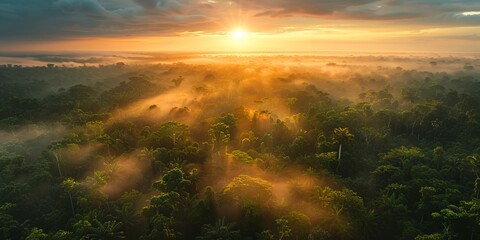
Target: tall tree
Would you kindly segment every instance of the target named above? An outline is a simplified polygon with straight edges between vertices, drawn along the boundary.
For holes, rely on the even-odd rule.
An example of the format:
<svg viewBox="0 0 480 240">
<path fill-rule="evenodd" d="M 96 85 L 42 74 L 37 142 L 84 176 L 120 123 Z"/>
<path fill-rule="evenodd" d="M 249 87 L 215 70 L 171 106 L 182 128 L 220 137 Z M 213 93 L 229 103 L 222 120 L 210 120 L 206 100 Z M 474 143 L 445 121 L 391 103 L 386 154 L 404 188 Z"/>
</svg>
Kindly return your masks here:
<svg viewBox="0 0 480 240">
<path fill-rule="evenodd" d="M 351 141 L 354 137 L 354 135 L 350 133 L 349 129 L 347 128 L 335 128 L 334 131 L 333 140 L 334 142 L 339 144 L 338 152 L 338 156 L 339 164 L 341 159 L 342 144 L 344 144 L 349 141 Z"/>
</svg>

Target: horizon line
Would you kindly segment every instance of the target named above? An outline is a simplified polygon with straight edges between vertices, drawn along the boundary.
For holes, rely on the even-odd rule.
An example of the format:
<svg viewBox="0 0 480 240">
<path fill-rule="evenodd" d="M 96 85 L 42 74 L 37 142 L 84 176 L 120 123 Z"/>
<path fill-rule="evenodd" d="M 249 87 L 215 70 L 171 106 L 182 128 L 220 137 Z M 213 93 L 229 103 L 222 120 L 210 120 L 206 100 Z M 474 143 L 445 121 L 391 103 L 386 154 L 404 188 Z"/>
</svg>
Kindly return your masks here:
<svg viewBox="0 0 480 240">
<path fill-rule="evenodd" d="M 0 55 L 10 55 L 33 54 L 95 54 L 95 53 L 99 54 L 106 53 L 110 54 L 115 53 L 124 53 L 147 54 L 230 54 L 234 55 L 251 54 L 309 54 L 314 55 L 320 53 L 337 53 L 346 54 L 350 53 L 355 54 L 429 54 L 427 53 L 434 54 L 480 54 L 480 51 L 471 52 L 473 51 L 418 51 L 414 50 L 404 51 L 380 51 L 336 50 L 326 50 L 304 51 L 172 51 L 168 50 L 164 51 L 157 50 L 153 51 L 142 51 L 102 50 L 94 51 L 86 50 L 65 50 L 47 51 L 43 50 L 23 51 L 22 50 L 6 51 L 0 51 Z"/>
</svg>

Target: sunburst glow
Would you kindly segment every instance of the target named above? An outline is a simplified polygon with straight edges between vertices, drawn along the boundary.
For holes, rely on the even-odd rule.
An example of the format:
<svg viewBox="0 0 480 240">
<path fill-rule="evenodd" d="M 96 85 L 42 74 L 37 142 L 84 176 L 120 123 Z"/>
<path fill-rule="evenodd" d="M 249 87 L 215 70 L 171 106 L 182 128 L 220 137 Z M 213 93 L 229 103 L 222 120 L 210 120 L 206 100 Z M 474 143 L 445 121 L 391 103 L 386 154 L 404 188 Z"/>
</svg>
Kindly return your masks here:
<svg viewBox="0 0 480 240">
<path fill-rule="evenodd" d="M 233 31 L 232 30 L 231 34 L 234 39 L 238 41 L 239 40 L 241 40 L 245 38 L 246 34 L 246 32 L 241 29 L 237 29 Z"/>
</svg>

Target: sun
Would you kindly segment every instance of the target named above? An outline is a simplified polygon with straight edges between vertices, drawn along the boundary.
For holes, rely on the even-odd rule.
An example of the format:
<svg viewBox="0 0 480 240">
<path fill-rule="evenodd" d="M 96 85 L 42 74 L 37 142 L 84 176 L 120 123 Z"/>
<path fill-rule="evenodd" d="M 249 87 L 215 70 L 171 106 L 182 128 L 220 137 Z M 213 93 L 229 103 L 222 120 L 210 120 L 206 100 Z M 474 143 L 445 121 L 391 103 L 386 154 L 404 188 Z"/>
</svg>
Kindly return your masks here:
<svg viewBox="0 0 480 240">
<path fill-rule="evenodd" d="M 231 32 L 231 36 L 236 40 L 238 41 L 244 39 L 246 35 L 246 32 L 241 29 L 237 29 Z"/>
</svg>

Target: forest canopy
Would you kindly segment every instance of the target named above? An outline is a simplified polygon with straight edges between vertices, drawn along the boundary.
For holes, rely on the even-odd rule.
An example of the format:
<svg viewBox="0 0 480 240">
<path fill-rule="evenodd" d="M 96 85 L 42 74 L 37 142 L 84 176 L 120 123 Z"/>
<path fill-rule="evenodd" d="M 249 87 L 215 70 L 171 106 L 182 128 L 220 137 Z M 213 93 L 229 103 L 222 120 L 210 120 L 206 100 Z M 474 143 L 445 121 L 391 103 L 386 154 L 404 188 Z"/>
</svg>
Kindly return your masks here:
<svg viewBox="0 0 480 240">
<path fill-rule="evenodd" d="M 0 239 L 217 239 L 480 239 L 480 59 L 472 57 L 443 56 L 338 56 L 250 55 L 188 56 L 152 57 L 149 61 L 105 64 L 25 66 L 0 65 Z"/>
</svg>

